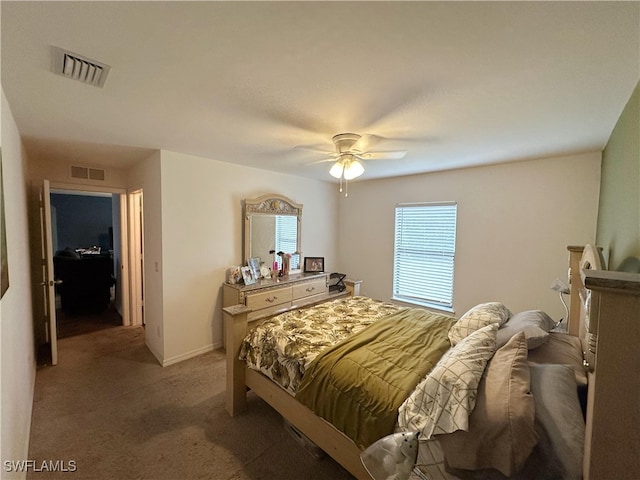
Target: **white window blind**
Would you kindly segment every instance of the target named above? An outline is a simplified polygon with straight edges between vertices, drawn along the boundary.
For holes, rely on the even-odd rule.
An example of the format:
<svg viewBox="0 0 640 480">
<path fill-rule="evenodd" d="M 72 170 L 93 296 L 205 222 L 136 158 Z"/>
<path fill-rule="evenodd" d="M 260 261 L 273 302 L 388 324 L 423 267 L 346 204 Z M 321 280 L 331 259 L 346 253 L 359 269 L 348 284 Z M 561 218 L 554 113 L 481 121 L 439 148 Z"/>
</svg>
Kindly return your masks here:
<svg viewBox="0 0 640 480">
<path fill-rule="evenodd" d="M 396 206 L 395 220 L 393 299 L 443 308 L 449 310 L 453 307 L 453 288 L 456 230 L 457 204 L 453 202 L 445 203 L 401 204 Z"/>
<path fill-rule="evenodd" d="M 276 252 L 280 251 L 292 254 L 297 251 L 297 216 L 276 215 L 275 234 L 275 248 Z M 292 255 L 290 266 L 291 270 L 299 269 L 299 255 Z M 277 257 L 278 267 L 281 268 L 281 257 Z"/>
</svg>

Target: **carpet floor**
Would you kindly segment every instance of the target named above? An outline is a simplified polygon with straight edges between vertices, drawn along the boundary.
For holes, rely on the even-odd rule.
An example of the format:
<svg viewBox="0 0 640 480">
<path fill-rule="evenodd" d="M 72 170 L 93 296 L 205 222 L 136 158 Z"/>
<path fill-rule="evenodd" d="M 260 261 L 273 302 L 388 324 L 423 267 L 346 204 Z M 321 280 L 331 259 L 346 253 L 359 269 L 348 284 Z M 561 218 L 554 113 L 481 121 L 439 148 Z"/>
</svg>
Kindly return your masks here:
<svg viewBox="0 0 640 480">
<path fill-rule="evenodd" d="M 250 393 L 248 399 L 248 411 L 232 419 L 224 409 L 225 369 L 224 351 L 216 350 L 168 367 L 162 368 L 144 345 L 144 328 L 120 326 L 59 339 L 59 365 L 39 367 L 36 378 L 29 456 L 36 466 L 28 472 L 27 478 L 42 480 L 66 478 L 83 479 L 128 479 L 177 480 L 204 479 L 237 480 L 265 479 L 350 479 L 354 478 L 328 456 L 317 460 L 302 448 L 284 428 L 282 418 L 262 400 Z M 46 470 L 51 464 L 58 469 L 76 470 L 72 474 Z"/>
</svg>

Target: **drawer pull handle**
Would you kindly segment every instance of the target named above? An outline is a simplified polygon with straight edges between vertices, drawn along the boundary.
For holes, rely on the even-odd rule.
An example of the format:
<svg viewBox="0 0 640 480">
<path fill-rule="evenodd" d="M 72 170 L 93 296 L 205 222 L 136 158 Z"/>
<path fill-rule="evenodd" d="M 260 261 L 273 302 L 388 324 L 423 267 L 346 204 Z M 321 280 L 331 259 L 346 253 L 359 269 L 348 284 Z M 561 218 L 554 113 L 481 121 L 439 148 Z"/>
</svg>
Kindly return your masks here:
<svg viewBox="0 0 640 480">
<path fill-rule="evenodd" d="M 271 303 L 273 303 L 276 299 L 277 301 L 277 296 L 272 296 L 274 297 L 269 297 L 265 299 L 266 302 Z"/>
<path fill-rule="evenodd" d="M 309 292 L 313 292 L 315 289 L 315 287 L 309 287 L 305 289 L 307 290 L 305 291 Z"/>
</svg>

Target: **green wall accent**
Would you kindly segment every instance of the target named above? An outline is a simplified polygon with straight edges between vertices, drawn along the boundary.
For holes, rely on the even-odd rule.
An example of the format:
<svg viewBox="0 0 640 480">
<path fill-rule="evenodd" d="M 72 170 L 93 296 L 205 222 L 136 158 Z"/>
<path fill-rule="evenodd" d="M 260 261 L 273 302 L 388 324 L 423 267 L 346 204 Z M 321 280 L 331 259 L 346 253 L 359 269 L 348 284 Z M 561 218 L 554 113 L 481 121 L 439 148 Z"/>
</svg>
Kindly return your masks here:
<svg viewBox="0 0 640 480">
<path fill-rule="evenodd" d="M 609 253 L 608 269 L 616 270 L 624 259 L 630 256 L 640 257 L 640 81 L 631 96 L 611 135 L 603 152 L 596 244 Z"/>
</svg>

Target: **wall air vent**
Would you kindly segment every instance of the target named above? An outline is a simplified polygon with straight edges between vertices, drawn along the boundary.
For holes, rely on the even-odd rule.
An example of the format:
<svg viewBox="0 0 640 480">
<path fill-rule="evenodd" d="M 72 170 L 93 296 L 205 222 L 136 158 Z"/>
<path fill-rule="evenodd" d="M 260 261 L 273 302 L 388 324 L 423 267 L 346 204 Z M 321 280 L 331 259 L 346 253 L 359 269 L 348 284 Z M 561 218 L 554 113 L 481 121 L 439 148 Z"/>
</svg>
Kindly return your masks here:
<svg viewBox="0 0 640 480">
<path fill-rule="evenodd" d="M 105 170 L 103 169 L 86 167 L 82 166 L 70 166 L 70 174 L 71 178 L 78 179 L 100 181 L 105 181 Z"/>
<path fill-rule="evenodd" d="M 103 87 L 111 67 L 105 64 L 89 59 L 78 54 L 61 49 L 57 47 L 53 47 L 53 72 L 78 81 L 99 87 Z"/>
</svg>

